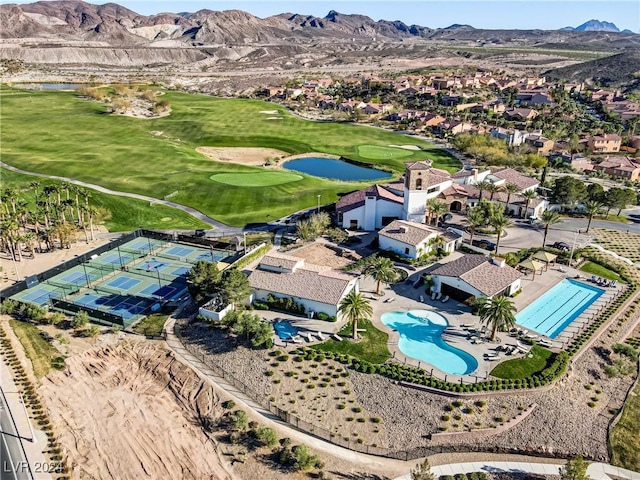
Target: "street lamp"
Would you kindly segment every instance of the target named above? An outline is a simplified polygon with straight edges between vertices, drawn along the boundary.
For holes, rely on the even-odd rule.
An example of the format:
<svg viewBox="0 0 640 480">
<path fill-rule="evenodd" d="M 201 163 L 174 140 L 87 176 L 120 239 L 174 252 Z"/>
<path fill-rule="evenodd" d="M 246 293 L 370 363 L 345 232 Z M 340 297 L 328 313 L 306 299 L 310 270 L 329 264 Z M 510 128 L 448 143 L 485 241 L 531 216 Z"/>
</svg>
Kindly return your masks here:
<svg viewBox="0 0 640 480">
<path fill-rule="evenodd" d="M 157 271 L 158 283 L 159 287 L 162 288 L 160 276 L 159 269 L 159 265 L 156 265 L 155 267 L 156 273 Z"/>
<path fill-rule="evenodd" d="M 571 250 L 569 261 L 569 267 L 571 267 L 571 264 L 574 251 L 577 239 L 577 238 L 580 233 L 578 230 L 574 235 L 574 238 Z"/>
<path fill-rule="evenodd" d="M 317 196 L 317 213 L 319 213 L 320 205 L 320 199 L 321 195 L 319 193 Z"/>
</svg>

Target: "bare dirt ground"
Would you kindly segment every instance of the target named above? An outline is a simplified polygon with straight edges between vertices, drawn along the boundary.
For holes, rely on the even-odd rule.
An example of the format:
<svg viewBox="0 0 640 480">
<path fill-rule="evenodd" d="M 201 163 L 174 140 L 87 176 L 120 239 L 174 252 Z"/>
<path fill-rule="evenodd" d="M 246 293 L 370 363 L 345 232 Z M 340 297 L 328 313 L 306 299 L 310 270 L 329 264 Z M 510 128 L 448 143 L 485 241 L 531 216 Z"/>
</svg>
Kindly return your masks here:
<svg viewBox="0 0 640 480">
<path fill-rule="evenodd" d="M 327 266 L 335 269 L 339 269 L 354 262 L 353 259 L 341 256 L 338 252 L 326 244 L 319 243 L 315 243 L 308 246 L 304 246 L 297 250 L 288 252 L 287 253 L 296 257 L 305 259 L 308 263 L 316 265 Z"/>
<path fill-rule="evenodd" d="M 57 249 L 51 252 L 41 253 L 36 253 L 35 258 L 29 258 L 28 255 L 24 256 L 22 261 L 16 262 L 14 267 L 13 262 L 4 256 L 0 260 L 1 273 L 0 280 L 0 289 L 3 289 L 24 278 L 44 271 L 50 268 L 74 257 L 108 242 L 108 239 L 98 239 L 88 244 L 82 240 L 72 244 L 69 249 Z M 96 233 L 105 233 L 108 231 L 104 227 L 95 226 Z M 16 277 L 16 268 L 18 274 Z"/>
<path fill-rule="evenodd" d="M 199 147 L 195 150 L 203 154 L 212 160 L 224 162 L 236 163 L 245 165 L 258 166 L 263 166 L 268 160 L 281 159 L 290 155 L 286 152 L 272 148 L 236 147 Z M 272 166 L 277 166 L 273 162 Z"/>
<path fill-rule="evenodd" d="M 218 397 L 209 389 L 203 389 L 197 377 L 157 343 L 126 343 L 100 348 L 69 358 L 65 372 L 54 372 L 44 379 L 40 390 L 51 412 L 52 420 L 60 433 L 60 442 L 66 448 L 73 471 L 73 478 L 94 479 L 144 479 L 173 478 L 194 479 L 213 478 L 218 479 L 239 478 L 231 473 L 227 460 L 222 458 L 218 445 L 208 439 L 198 424 L 198 415 L 220 416 L 222 412 Z"/>
</svg>

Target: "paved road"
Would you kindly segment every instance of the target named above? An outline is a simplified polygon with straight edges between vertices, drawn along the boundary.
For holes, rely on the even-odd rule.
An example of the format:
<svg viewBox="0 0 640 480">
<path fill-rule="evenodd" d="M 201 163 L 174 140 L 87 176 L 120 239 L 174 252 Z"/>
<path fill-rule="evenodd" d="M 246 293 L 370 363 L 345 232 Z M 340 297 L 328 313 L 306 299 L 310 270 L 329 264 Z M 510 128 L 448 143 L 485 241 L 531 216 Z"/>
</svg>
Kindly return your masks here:
<svg viewBox="0 0 640 480">
<path fill-rule="evenodd" d="M 15 426 L 8 406 L 5 400 L 4 393 L 0 393 L 0 441 L 1 445 L 0 450 L 0 480 L 31 480 L 32 478 L 28 469 L 24 468 L 28 465 L 25 453 L 23 448 Z"/>
</svg>

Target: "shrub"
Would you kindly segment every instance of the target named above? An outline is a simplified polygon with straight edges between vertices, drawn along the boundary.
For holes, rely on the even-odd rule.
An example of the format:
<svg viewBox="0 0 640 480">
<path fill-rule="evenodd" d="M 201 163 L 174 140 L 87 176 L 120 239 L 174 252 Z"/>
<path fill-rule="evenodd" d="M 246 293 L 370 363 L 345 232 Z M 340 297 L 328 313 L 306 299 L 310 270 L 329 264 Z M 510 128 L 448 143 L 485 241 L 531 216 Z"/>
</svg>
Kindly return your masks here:
<svg viewBox="0 0 640 480">
<path fill-rule="evenodd" d="M 245 411 L 240 410 L 236 410 L 231 417 L 232 424 L 234 429 L 239 430 L 245 430 L 248 425 L 248 417 Z"/>
<path fill-rule="evenodd" d="M 79 311 L 73 318 L 71 321 L 71 326 L 75 329 L 80 329 L 85 327 L 89 322 L 89 317 L 86 311 Z"/>
<path fill-rule="evenodd" d="M 381 421 L 382 420 L 378 417 L 373 417 L 369 420 L 373 423 L 380 423 Z"/>
<path fill-rule="evenodd" d="M 222 407 L 226 409 L 231 409 L 235 407 L 235 402 L 232 400 L 228 400 L 222 403 Z"/>
<path fill-rule="evenodd" d="M 278 443 L 277 435 L 274 429 L 265 426 L 261 426 L 256 429 L 255 435 L 257 439 L 265 446 L 272 448 Z"/>
<path fill-rule="evenodd" d="M 306 471 L 314 468 L 320 463 L 319 458 L 315 455 L 310 454 L 307 447 L 304 445 L 298 445 L 293 447 L 292 451 L 293 469 L 301 471 Z"/>
</svg>

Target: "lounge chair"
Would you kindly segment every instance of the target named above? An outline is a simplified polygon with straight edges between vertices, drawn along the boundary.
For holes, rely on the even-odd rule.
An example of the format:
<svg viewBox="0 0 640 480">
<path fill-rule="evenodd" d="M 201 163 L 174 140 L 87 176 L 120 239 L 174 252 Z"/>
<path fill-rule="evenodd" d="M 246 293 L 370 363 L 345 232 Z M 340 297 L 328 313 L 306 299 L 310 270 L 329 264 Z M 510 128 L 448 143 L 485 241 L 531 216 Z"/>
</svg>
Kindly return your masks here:
<svg viewBox="0 0 640 480">
<path fill-rule="evenodd" d="M 446 303 L 449 299 L 450 298 L 448 295 L 444 297 L 441 301 L 442 303 Z"/>
<path fill-rule="evenodd" d="M 300 337 L 296 335 L 297 336 L 290 337 L 290 341 L 292 341 L 294 343 L 298 344 L 302 343 L 302 341 Z"/>
<path fill-rule="evenodd" d="M 442 295 L 441 291 L 440 293 L 439 291 L 436 296 L 435 300 L 440 300 L 440 299 Z"/>
<path fill-rule="evenodd" d="M 312 332 L 308 332 L 306 335 L 306 341 L 310 343 L 314 341 L 314 339 L 311 333 Z"/>
<path fill-rule="evenodd" d="M 532 334 L 526 334 L 525 337 L 529 339 L 537 339 L 538 337 L 538 335 Z"/>
<path fill-rule="evenodd" d="M 420 295 L 419 297 L 419 301 L 422 303 L 424 303 L 424 299 L 423 295 Z"/>
<path fill-rule="evenodd" d="M 390 303 L 394 301 L 395 299 L 395 297 L 391 297 L 384 300 L 384 303 Z"/>
<path fill-rule="evenodd" d="M 332 334 L 331 337 L 333 340 L 338 341 L 342 341 L 343 338 L 340 336 L 336 334 Z"/>
<path fill-rule="evenodd" d="M 597 279 L 596 275 L 592 275 L 590 281 L 594 283 L 597 283 Z"/>
<path fill-rule="evenodd" d="M 437 294 L 435 293 L 437 292 L 433 292 L 431 296 L 431 299 L 434 300 L 435 300 Z"/>
<path fill-rule="evenodd" d="M 325 338 L 322 332 L 318 331 L 316 332 L 316 336 L 317 336 L 319 340 L 324 341 L 325 339 Z"/>
<path fill-rule="evenodd" d="M 610 284 L 610 286 L 615 288 L 617 285 L 617 280 L 613 280 Z"/>
</svg>

